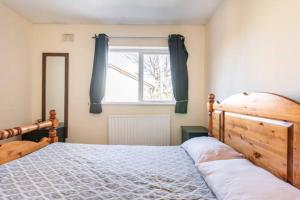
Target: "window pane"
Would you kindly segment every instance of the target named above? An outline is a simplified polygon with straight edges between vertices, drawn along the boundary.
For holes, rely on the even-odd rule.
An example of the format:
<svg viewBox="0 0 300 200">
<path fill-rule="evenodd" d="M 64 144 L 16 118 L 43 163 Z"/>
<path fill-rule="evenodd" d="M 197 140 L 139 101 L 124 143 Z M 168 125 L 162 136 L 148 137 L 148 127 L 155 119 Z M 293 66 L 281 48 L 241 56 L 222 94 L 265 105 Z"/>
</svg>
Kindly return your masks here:
<svg viewBox="0 0 300 200">
<path fill-rule="evenodd" d="M 167 54 L 144 54 L 144 58 L 143 63 L 144 70 L 143 93 L 143 100 L 150 101 L 170 101 L 173 99 L 172 90 L 171 77 L 169 57 Z"/>
<path fill-rule="evenodd" d="M 108 63 L 106 83 L 105 101 L 112 102 L 138 102 L 138 52 L 119 52 L 109 51 L 108 58 Z"/>
</svg>

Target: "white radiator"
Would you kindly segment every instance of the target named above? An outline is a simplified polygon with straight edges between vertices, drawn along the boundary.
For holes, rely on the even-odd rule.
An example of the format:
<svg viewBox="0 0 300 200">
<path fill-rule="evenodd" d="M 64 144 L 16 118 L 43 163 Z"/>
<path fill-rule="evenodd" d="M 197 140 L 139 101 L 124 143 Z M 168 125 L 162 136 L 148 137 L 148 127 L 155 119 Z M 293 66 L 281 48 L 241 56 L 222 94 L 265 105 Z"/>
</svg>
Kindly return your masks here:
<svg viewBox="0 0 300 200">
<path fill-rule="evenodd" d="M 108 136 L 109 140 L 109 144 L 135 145 L 146 145 L 165 146 L 170 145 L 170 115 L 113 115 L 109 117 L 109 134 Z"/>
</svg>

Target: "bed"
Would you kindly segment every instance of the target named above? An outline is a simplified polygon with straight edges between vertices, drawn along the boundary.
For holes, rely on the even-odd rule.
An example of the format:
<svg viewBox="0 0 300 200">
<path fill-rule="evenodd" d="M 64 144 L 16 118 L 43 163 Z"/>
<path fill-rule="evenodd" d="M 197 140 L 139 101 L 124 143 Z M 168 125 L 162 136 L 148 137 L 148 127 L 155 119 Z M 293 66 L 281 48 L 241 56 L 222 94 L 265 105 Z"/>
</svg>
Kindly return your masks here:
<svg viewBox="0 0 300 200">
<path fill-rule="evenodd" d="M 178 146 L 170 147 L 98 145 L 76 144 L 61 143 L 57 142 L 28 155 L 24 157 L 0 166 L 0 199 L 4 198 L 17 200 L 30 199 L 110 199 L 119 200 L 148 199 L 186 199 L 212 200 L 216 199 L 195 167 L 192 161 L 183 149 Z"/>
<path fill-rule="evenodd" d="M 0 167 L 0 199 L 11 199 L 16 200 L 31 199 L 73 199 L 115 199 L 127 200 L 138 199 L 184 199 L 215 200 L 215 196 L 208 187 L 194 165 L 193 161 L 180 146 L 159 147 L 149 146 L 95 145 L 58 143 L 55 130 L 58 124 L 55 111 L 51 111 L 49 121 L 43 122 L 28 126 L 5 130 L 0 133 L 0 138 L 6 138 L 22 134 L 37 129 L 45 127 L 50 127 L 50 138 L 44 138 L 38 143 L 27 141 L 17 141 L 8 143 L 0 146 L 0 161 L 2 164 Z"/>
<path fill-rule="evenodd" d="M 23 134 L 40 128 L 49 127 L 50 131 L 49 138 L 44 138 L 38 143 L 26 141 L 15 141 L 0 145 L 0 199 L 128 199 L 204 199 L 208 200 L 216 199 L 215 194 L 203 179 L 193 161 L 184 149 L 179 146 L 164 147 L 103 145 L 57 143 L 56 130 L 58 123 L 55 111 L 52 110 L 48 121 L 6 130 L 0 131 L 0 140 Z M 244 93 L 229 97 L 221 103 L 215 100 L 215 96 L 211 94 L 208 101 L 209 127 L 211 136 L 223 142 L 242 154 L 255 165 L 270 172 L 275 176 L 296 187 L 300 188 L 300 105 L 296 102 L 281 96 L 267 93 Z"/>
</svg>

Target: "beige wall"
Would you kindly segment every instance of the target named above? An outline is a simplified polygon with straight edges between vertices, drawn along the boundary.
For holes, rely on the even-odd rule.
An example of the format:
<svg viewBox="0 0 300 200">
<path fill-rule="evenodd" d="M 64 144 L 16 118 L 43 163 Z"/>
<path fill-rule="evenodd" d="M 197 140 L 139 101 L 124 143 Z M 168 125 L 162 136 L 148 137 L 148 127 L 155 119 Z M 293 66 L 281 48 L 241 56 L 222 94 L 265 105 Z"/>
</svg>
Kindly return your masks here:
<svg viewBox="0 0 300 200">
<path fill-rule="evenodd" d="M 30 65 L 31 61 L 31 24 L 22 17 L 16 14 L 0 3 L 0 72 L 1 70 L 0 87 L 1 100 L 0 107 L 0 129 L 12 127 L 22 124 L 26 124 L 30 122 L 30 109 L 31 89 L 30 85 L 31 73 L 31 69 Z"/>
<path fill-rule="evenodd" d="M 208 92 L 214 92 L 220 101 L 229 95 L 245 91 L 264 91 L 278 93 L 300 101 L 300 20 L 300 0 L 225 0 L 211 19 L 207 26 L 207 48 Z"/>
<path fill-rule="evenodd" d="M 0 129 L 29 122 L 41 117 L 41 72 L 42 52 L 70 52 L 70 85 L 69 120 L 70 142 L 101 143 L 107 143 L 107 116 L 113 114 L 170 114 L 172 121 L 172 144 L 178 144 L 180 140 L 180 125 L 187 125 L 206 124 L 206 112 L 205 105 L 207 92 L 215 92 L 220 100 L 231 94 L 244 91 L 266 91 L 282 94 L 300 101 L 299 83 L 300 65 L 300 28 L 299 24 L 300 14 L 300 0 L 225 0 L 206 26 L 206 34 L 203 26 L 130 26 L 88 25 L 32 25 L 22 17 L 16 14 L 0 4 L 0 24 L 1 28 L 0 33 L 0 69 L 2 73 L 0 93 L 3 97 L 0 106 Z M 174 106 L 103 105 L 104 112 L 100 115 L 89 114 L 89 87 L 93 60 L 94 42 L 90 37 L 96 33 L 102 32 L 112 35 L 165 36 L 171 33 L 180 33 L 186 36 L 186 44 L 190 55 L 188 60 L 190 85 L 190 96 L 189 111 L 187 115 L 174 114 Z M 119 45 L 152 45 L 157 46 L 166 45 L 166 41 L 160 40 L 113 40 L 110 44 Z M 62 33 L 73 33 L 75 37 L 75 42 L 62 42 Z M 31 118 L 27 117 L 31 110 Z M 205 43 L 207 49 L 205 53 Z"/>
<path fill-rule="evenodd" d="M 97 25 L 40 25 L 36 24 L 33 29 L 32 79 L 32 121 L 41 117 L 41 74 L 42 52 L 68 52 L 70 55 L 70 70 L 69 75 L 70 79 L 69 96 L 69 142 L 90 143 L 107 143 L 107 130 L 108 124 L 107 119 L 110 114 L 171 114 L 172 132 L 171 140 L 173 144 L 179 144 L 181 139 L 180 130 L 180 125 L 196 125 L 205 123 L 206 113 L 205 105 L 206 99 L 204 92 L 205 87 L 204 76 L 205 43 L 204 30 L 203 26 L 111 26 L 107 25 L 103 26 Z M 187 115 L 174 114 L 174 106 L 155 106 L 103 105 L 104 112 L 99 115 L 94 115 L 89 113 L 89 90 L 92 67 L 94 47 L 94 41 L 90 38 L 96 33 L 102 32 L 111 35 L 125 36 L 129 35 L 144 36 L 166 36 L 171 33 L 178 33 L 183 34 L 186 38 L 186 45 L 190 55 L 188 60 L 190 101 Z M 113 40 L 110 44 L 119 45 L 167 45 L 166 40 L 118 40 L 120 41 Z M 73 33 L 75 37 L 75 42 L 62 42 L 62 33 Z"/>
</svg>

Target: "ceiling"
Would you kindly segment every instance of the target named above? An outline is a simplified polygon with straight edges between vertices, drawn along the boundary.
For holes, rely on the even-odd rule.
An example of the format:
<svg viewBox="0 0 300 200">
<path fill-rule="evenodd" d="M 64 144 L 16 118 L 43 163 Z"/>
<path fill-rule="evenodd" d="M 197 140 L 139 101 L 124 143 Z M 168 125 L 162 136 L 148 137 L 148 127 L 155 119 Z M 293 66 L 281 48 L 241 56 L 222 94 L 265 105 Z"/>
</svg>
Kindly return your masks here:
<svg viewBox="0 0 300 200">
<path fill-rule="evenodd" d="M 7 6 L 18 13 L 22 15 L 34 23 L 52 23 L 75 24 L 89 24 L 93 23 L 102 24 L 205 24 L 222 0 L 0 0 Z"/>
</svg>

